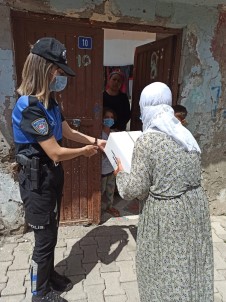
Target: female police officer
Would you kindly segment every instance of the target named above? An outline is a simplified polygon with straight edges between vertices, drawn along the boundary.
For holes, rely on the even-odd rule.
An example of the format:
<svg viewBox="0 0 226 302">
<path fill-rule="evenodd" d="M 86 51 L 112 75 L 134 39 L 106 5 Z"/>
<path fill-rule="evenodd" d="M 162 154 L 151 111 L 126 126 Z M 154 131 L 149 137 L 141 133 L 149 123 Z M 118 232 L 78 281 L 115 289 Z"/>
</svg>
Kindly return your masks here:
<svg viewBox="0 0 226 302">
<path fill-rule="evenodd" d="M 22 96 L 18 99 L 12 114 L 13 129 L 16 152 L 16 160 L 20 164 L 19 181 L 21 197 L 25 207 L 25 217 L 27 222 L 34 231 L 35 245 L 32 258 L 31 276 L 32 302 L 58 301 L 62 302 L 66 300 L 59 296 L 56 291 L 68 291 L 73 287 L 70 280 L 54 271 L 54 253 L 57 237 L 60 207 L 63 185 L 63 170 L 60 162 L 80 156 L 89 157 L 97 153 L 98 146 L 103 148 L 106 142 L 80 133 L 70 128 L 65 120 L 55 99 L 55 92 L 63 90 L 67 83 L 67 75 L 74 76 L 74 72 L 67 64 L 65 47 L 57 39 L 46 37 L 40 39 L 33 45 L 25 63 L 22 74 L 22 82 L 17 92 Z M 61 146 L 62 136 L 87 145 L 81 148 L 65 148 Z"/>
</svg>

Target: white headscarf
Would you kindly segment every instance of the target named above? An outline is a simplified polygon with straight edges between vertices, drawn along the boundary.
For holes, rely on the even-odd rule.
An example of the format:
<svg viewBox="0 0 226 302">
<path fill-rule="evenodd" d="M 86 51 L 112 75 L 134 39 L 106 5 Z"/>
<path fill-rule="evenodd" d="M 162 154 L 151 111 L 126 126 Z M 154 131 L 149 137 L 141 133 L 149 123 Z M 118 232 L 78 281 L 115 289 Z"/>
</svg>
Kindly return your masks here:
<svg viewBox="0 0 226 302">
<path fill-rule="evenodd" d="M 197 142 L 189 130 L 184 127 L 180 122 L 174 115 L 174 111 L 171 106 L 172 104 L 172 95 L 171 91 L 167 85 L 163 83 L 159 82 L 155 82 L 150 84 L 144 88 L 141 94 L 140 101 L 141 118 L 143 125 L 143 132 L 151 132 L 158 131 L 166 133 L 187 151 L 196 151 L 201 153 L 200 149 Z"/>
</svg>

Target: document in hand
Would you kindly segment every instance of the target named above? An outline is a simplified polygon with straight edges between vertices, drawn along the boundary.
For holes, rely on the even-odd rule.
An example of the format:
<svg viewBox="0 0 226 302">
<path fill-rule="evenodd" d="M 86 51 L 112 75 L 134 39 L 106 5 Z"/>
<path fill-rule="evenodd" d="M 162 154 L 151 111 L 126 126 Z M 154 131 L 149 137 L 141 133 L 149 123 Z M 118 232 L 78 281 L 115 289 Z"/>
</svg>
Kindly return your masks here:
<svg viewBox="0 0 226 302">
<path fill-rule="evenodd" d="M 114 169 L 117 167 L 117 163 L 116 158 L 120 158 L 123 168 L 125 172 L 130 173 L 131 166 L 132 156 L 134 145 L 139 136 L 142 134 L 142 131 L 124 131 L 120 132 L 114 132 L 110 133 L 104 151 L 112 165 Z"/>
</svg>

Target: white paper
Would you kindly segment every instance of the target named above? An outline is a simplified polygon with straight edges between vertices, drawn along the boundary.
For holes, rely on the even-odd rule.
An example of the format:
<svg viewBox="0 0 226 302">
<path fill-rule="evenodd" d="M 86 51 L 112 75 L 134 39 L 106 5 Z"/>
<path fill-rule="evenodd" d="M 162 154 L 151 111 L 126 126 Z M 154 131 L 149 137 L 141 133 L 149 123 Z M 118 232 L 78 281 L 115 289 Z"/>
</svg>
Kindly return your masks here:
<svg viewBox="0 0 226 302">
<path fill-rule="evenodd" d="M 116 158 L 120 158 L 122 166 L 125 172 L 130 173 L 132 157 L 134 145 L 139 136 L 142 134 L 142 131 L 124 131 L 120 132 L 113 132 L 109 135 L 104 151 L 112 165 L 115 170 L 117 166 L 117 163 Z"/>
</svg>

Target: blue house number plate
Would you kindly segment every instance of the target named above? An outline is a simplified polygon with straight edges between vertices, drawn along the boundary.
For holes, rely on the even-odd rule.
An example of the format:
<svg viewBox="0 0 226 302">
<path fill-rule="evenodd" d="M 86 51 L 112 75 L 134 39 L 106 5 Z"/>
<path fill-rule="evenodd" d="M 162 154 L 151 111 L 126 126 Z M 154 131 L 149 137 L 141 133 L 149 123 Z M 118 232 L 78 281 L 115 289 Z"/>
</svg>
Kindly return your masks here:
<svg viewBox="0 0 226 302">
<path fill-rule="evenodd" d="M 79 36 L 78 39 L 78 48 L 81 49 L 92 49 L 92 38 L 90 37 Z"/>
</svg>

